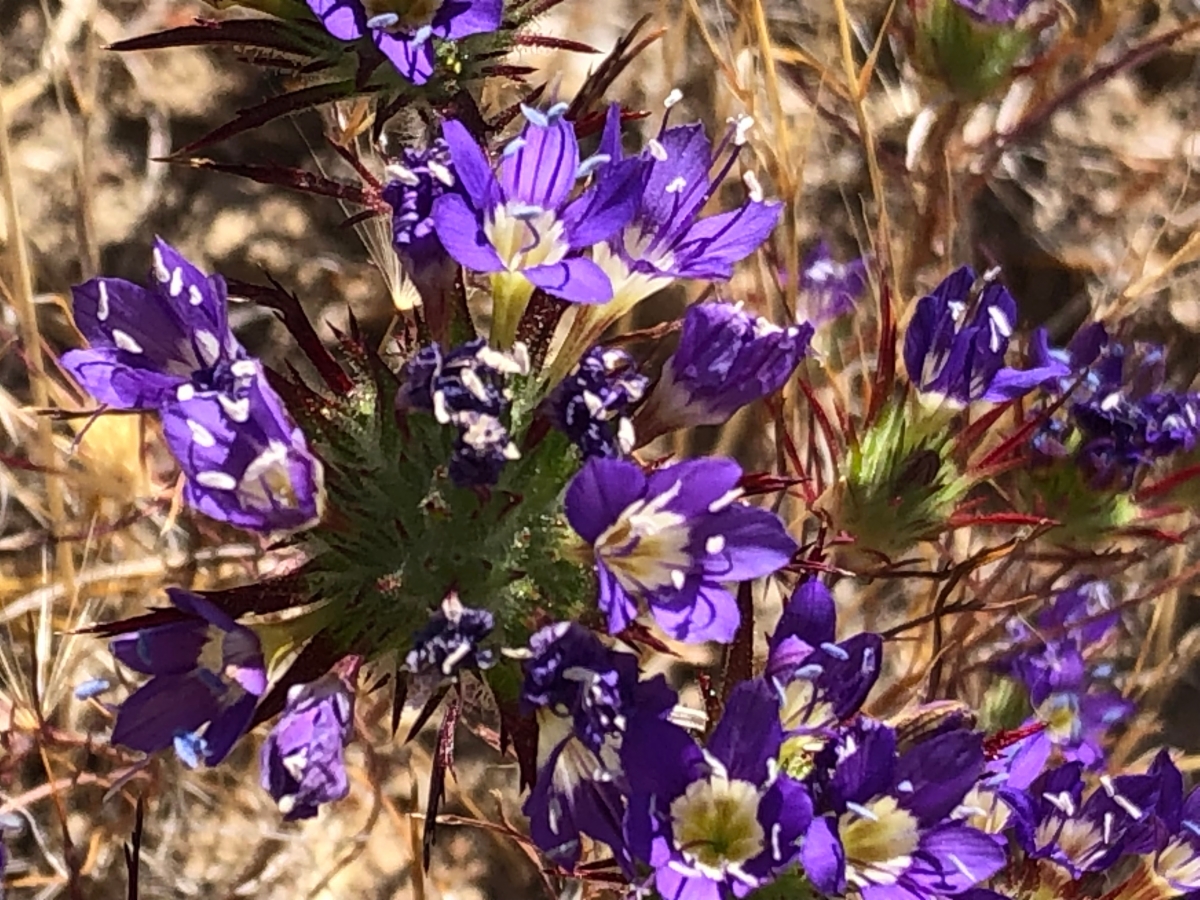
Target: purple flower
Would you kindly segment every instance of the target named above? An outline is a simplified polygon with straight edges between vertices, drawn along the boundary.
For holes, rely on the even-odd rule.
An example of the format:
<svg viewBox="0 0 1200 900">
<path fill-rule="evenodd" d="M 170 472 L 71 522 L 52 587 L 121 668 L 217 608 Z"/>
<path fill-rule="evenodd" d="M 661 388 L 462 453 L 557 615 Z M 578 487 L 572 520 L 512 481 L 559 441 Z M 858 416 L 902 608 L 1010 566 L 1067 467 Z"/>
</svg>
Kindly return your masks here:
<svg viewBox="0 0 1200 900">
<path fill-rule="evenodd" d="M 878 678 L 882 661 L 882 639 L 878 634 L 862 633 L 841 642 L 836 642 L 835 627 L 836 616 L 834 600 L 827 587 L 816 578 L 808 578 L 799 585 L 785 605 L 780 621 L 768 640 L 768 658 L 765 675 L 783 695 L 781 717 L 786 734 L 799 748 L 810 752 L 820 748 L 833 734 L 835 727 L 858 711 Z"/>
<path fill-rule="evenodd" d="M 1165 838 L 1153 852 L 1152 868 L 1155 875 L 1174 891 L 1183 892 L 1200 890 L 1200 788 L 1195 788 L 1184 799 L 1182 777 L 1166 755 L 1162 753 L 1156 763 L 1162 779 L 1162 790 L 1155 814 L 1162 821 Z"/>
<path fill-rule="evenodd" d="M 367 36 L 405 79 L 417 85 L 425 84 L 433 73 L 436 55 L 433 39 L 456 40 L 472 35 L 497 30 L 501 24 L 503 0 L 438 0 L 417 4 L 379 4 L 362 0 L 306 0 L 310 9 L 332 36 L 342 41 L 355 41 Z"/>
<path fill-rule="evenodd" d="M 598 303 L 612 298 L 612 285 L 603 271 L 581 252 L 618 231 L 632 216 L 636 200 L 634 181 L 638 173 L 633 165 L 605 166 L 587 189 L 571 200 L 577 182 L 597 168 L 594 163 L 581 162 L 573 124 L 564 118 L 567 104 L 558 104 L 544 113 L 523 106 L 527 122 L 520 135 L 504 148 L 498 172 L 494 172 L 484 152 L 460 121 L 447 120 L 442 129 L 463 193 L 444 193 L 435 201 L 433 213 L 437 233 L 451 256 L 468 269 L 492 274 L 493 310 L 492 341 L 496 346 L 508 347 L 515 338 L 517 325 L 535 288 L 553 296 L 576 303 Z"/>
<path fill-rule="evenodd" d="M 184 501 L 206 515 L 246 529 L 258 531 L 293 530 L 309 526 L 320 516 L 321 466 L 308 450 L 302 430 L 291 420 L 278 395 L 271 389 L 257 362 L 248 362 L 257 373 L 235 405 L 228 403 L 223 395 L 212 392 L 197 394 L 188 401 L 169 404 L 161 410 L 164 436 L 186 477 Z"/>
<path fill-rule="evenodd" d="M 648 475 L 630 461 L 593 458 L 587 462 L 568 487 L 565 500 L 566 515 L 573 529 L 593 547 L 599 586 L 599 603 L 611 633 L 619 633 L 637 616 L 639 603 L 646 603 L 659 626 L 669 635 L 682 641 L 732 640 L 740 619 L 735 599 L 722 584 L 759 578 L 785 567 L 797 547 L 776 514 L 739 502 L 742 470 L 733 460 L 699 459 L 668 465 Z"/>
<path fill-rule="evenodd" d="M 866 900 L 957 895 L 990 877 L 1005 865 L 1007 855 L 992 837 L 951 818 L 983 771 L 984 759 L 981 736 L 960 729 L 941 733 L 898 754 L 895 734 L 886 724 L 861 718 L 818 755 L 810 781 L 817 813 L 801 847 L 804 869 L 814 886 L 824 894 L 841 894 L 852 887 Z"/>
<path fill-rule="evenodd" d="M 257 703 L 267 686 L 266 669 L 260 641 L 254 631 L 239 624 L 205 598 L 176 588 L 166 589 L 171 603 L 187 617 L 181 621 L 147 628 L 112 639 L 110 649 L 119 662 L 152 678 L 124 701 L 118 710 L 111 741 L 150 754 L 175 744 L 185 761 L 193 755 L 211 766 L 220 762 L 250 725 Z"/>
<path fill-rule="evenodd" d="M 780 329 L 764 318 L 745 313 L 740 305 L 719 302 L 694 304 L 685 313 L 679 345 L 666 364 L 638 420 L 643 441 L 678 428 L 725 423 L 738 409 L 779 390 L 788 381 L 808 351 L 814 328 L 809 323 Z"/>
<path fill-rule="evenodd" d="M 957 5 L 977 20 L 993 24 L 1005 25 L 1014 23 L 1030 5 L 1033 0 L 953 0 Z"/>
<path fill-rule="evenodd" d="M 481 642 L 490 634 L 494 626 L 494 617 L 488 610 L 463 607 L 456 594 L 451 593 L 443 602 L 439 610 L 425 627 L 414 636 L 412 648 L 405 659 L 405 666 L 411 672 L 418 675 L 427 673 L 438 679 L 456 677 L 459 671 L 489 668 L 495 660 L 492 651 L 480 647 Z"/>
<path fill-rule="evenodd" d="M 867 257 L 860 257 L 845 263 L 839 263 L 834 260 L 826 241 L 820 240 L 804 259 L 800 274 L 800 289 L 804 296 L 807 319 L 816 326 L 841 316 L 853 310 L 857 301 L 867 287 Z"/>
<path fill-rule="evenodd" d="M 638 374 L 634 360 L 624 350 L 597 346 L 588 352 L 568 377 L 555 388 L 547 402 L 556 427 L 569 437 L 585 458 L 626 456 L 633 449 L 635 437 L 632 423 L 628 416 L 629 409 L 642 398 L 648 378 Z"/>
<path fill-rule="evenodd" d="M 666 116 L 659 133 L 636 158 L 622 159 L 619 108 L 610 106 L 599 155 L 612 161 L 599 174 L 606 178 L 606 169 L 613 168 L 613 177 L 634 165 L 633 212 L 594 247 L 593 258 L 612 283 L 607 303 L 578 309 L 570 332 L 552 367 L 555 378 L 560 378 L 588 348 L 598 342 L 607 328 L 647 297 L 680 278 L 713 280 L 731 278 L 734 265 L 748 256 L 765 241 L 781 217 L 782 203 L 763 200 L 761 188 L 751 172 L 746 176 L 750 199 L 734 210 L 706 217 L 700 214 L 735 164 L 753 120 L 744 117 L 733 124 L 714 151 L 701 123 L 668 128 Z"/>
<path fill-rule="evenodd" d="M 1069 374 L 1067 367 L 1055 361 L 1044 367 L 1022 370 L 1004 368 L 1004 362 L 1016 316 L 1016 304 L 1006 288 L 993 278 L 985 276 L 980 287 L 973 269 L 966 265 L 945 278 L 934 291 L 921 299 L 905 334 L 904 359 L 910 379 L 920 393 L 935 395 L 954 404 L 963 405 L 979 400 L 998 402 L 1020 397 L 1049 379 Z"/>
<path fill-rule="evenodd" d="M 160 410 L 167 443 L 188 478 L 184 499 L 209 516 L 255 531 L 294 530 L 310 525 L 320 516 L 321 468 L 275 391 L 269 386 L 260 362 L 249 357 L 228 328 L 225 283 L 219 276 L 206 277 L 174 249 L 159 239 L 154 247 L 153 286 L 148 289 L 120 279 L 96 278 L 73 289 L 75 319 L 91 347 L 63 354 L 62 365 L 100 402 L 119 409 Z"/>
<path fill-rule="evenodd" d="M 715 900 L 730 895 L 743 897 L 794 863 L 799 855 L 798 845 L 812 819 L 812 805 L 803 785 L 780 772 L 775 763 L 782 740 L 778 700 L 772 687 L 760 679 L 739 683 L 730 695 L 723 714 L 702 751 L 684 731 L 629 730 L 621 753 L 631 790 L 627 830 L 635 857 L 653 867 L 656 893 L 667 900 Z"/>
<path fill-rule="evenodd" d="M 288 691 L 286 708 L 268 735 L 260 750 L 261 785 L 276 801 L 286 821 L 311 818 L 317 814 L 319 805 L 342 799 L 348 793 L 349 787 L 344 760 L 344 747 L 353 734 L 353 713 L 355 697 L 352 675 L 332 672 L 314 683 L 292 686 Z"/>
<path fill-rule="evenodd" d="M 701 122 L 666 129 L 665 125 L 638 158 L 642 168 L 641 191 L 632 220 L 615 236 L 596 249 L 596 258 L 612 280 L 616 302 L 625 308 L 677 278 L 728 279 L 735 265 L 760 246 L 776 225 L 782 212 L 782 203 L 764 200 L 756 181 L 748 179 L 750 199 L 735 210 L 703 218 L 701 212 L 734 165 L 744 145 L 752 120 L 743 117 L 731 125 L 715 152 Z M 610 110 L 601 144 L 602 153 L 616 162 L 621 159 L 619 126 L 620 118 L 614 107 Z"/>
<path fill-rule="evenodd" d="M 1104 759 L 1103 744 L 1112 727 L 1131 711 L 1134 705 L 1119 695 L 1096 687 L 1101 668 L 1088 666 L 1083 654 L 1099 652 L 1120 620 L 1110 588 L 1103 582 L 1081 579 L 1062 592 L 1035 620 L 1032 629 L 1016 618 L 1009 625 L 1009 637 L 1021 647 L 1003 661 L 1003 665 L 1025 688 L 1035 712 L 1034 721 L 1042 722 L 1044 729 L 1022 742 L 1013 766 L 1041 769 L 1055 750 L 1064 760 L 1078 760 L 1091 769 L 1102 767 Z"/>
<path fill-rule="evenodd" d="M 523 809 L 531 821 L 531 837 L 543 851 L 562 866 L 572 868 L 579 859 L 581 833 L 608 844 L 626 869 L 629 861 L 624 834 L 625 786 L 619 754 L 625 736 L 631 732 L 680 730 L 664 722 L 677 700 L 662 675 L 640 682 L 636 656 L 606 648 L 592 632 L 572 621 L 545 627 L 530 638 L 530 657 L 525 663 L 521 699 L 523 708 L 537 712 L 539 774 Z"/>
<path fill-rule="evenodd" d="M 1003 789 L 1002 794 L 1013 810 L 1013 833 L 1019 845 L 1029 858 L 1048 860 L 1062 869 L 1069 878 L 1077 879 L 1088 872 L 1100 872 L 1109 868 L 1126 854 L 1151 852 L 1159 842 L 1161 823 L 1156 813 L 1161 799 L 1172 791 L 1172 767 L 1164 753 L 1160 755 L 1147 773 L 1142 775 L 1100 776 L 1100 786 L 1084 801 L 1080 763 L 1069 763 L 1044 773 L 1026 792 Z"/>
<path fill-rule="evenodd" d="M 453 425 L 458 433 L 449 463 L 450 478 L 460 486 L 495 485 L 506 462 L 519 458 L 519 451 L 511 439 L 503 420 L 507 417 L 511 400 L 507 381 L 510 376 L 528 372 L 528 358 L 520 344 L 510 355 L 490 348 L 483 339 L 474 339 L 444 352 L 437 342 L 423 346 L 406 364 L 404 382 L 397 394 L 396 405 L 399 414 L 415 409 L 431 413 L 439 423 Z"/>
</svg>

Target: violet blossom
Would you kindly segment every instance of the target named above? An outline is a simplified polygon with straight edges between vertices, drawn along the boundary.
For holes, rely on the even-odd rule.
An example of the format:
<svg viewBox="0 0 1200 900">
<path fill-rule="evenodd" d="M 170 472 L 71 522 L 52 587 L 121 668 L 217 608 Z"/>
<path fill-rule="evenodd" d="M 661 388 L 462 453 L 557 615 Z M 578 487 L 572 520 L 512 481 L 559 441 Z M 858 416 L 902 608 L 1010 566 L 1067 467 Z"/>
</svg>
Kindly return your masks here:
<svg viewBox="0 0 1200 900">
<path fill-rule="evenodd" d="M 729 896 L 743 897 L 792 865 L 799 858 L 799 843 L 812 819 L 812 803 L 803 785 L 780 771 L 776 763 L 783 736 L 779 718 L 779 704 L 774 689 L 760 678 L 739 683 L 730 694 L 723 713 L 702 749 L 682 730 L 631 729 L 624 742 L 622 756 L 630 787 L 627 833 L 633 855 L 653 868 L 657 895 L 670 900 L 717 900 Z"/>
<path fill-rule="evenodd" d="M 564 117 L 568 105 L 559 103 L 545 112 L 522 106 L 527 121 L 519 136 L 505 145 L 498 169 L 494 171 L 484 151 L 459 120 L 446 120 L 442 131 L 463 191 L 439 195 L 432 210 L 437 233 L 450 255 L 467 269 L 491 275 L 493 302 L 492 344 L 505 348 L 513 344 L 518 324 L 535 288 L 573 303 L 600 303 L 612 298 L 613 287 L 604 271 L 582 252 L 613 234 L 629 221 L 636 203 L 636 167 L 630 164 L 602 166 L 581 161 L 573 124 Z M 585 190 L 573 197 L 577 182 L 599 168 L 597 176 Z"/>
<path fill-rule="evenodd" d="M 261 785 L 276 801 L 286 822 L 316 816 L 319 805 L 342 799 L 347 795 L 349 787 L 344 758 L 344 747 L 353 734 L 354 687 L 353 674 L 357 668 L 356 663 L 346 671 L 335 671 L 312 683 L 292 686 L 288 691 L 286 707 L 263 743 L 260 753 Z"/>
<path fill-rule="evenodd" d="M 1026 371 L 1004 367 L 1004 360 L 1016 322 L 1016 303 L 1005 287 L 992 276 L 986 274 L 980 283 L 971 267 L 964 266 L 947 276 L 931 294 L 921 298 L 905 334 L 903 354 L 909 378 L 920 393 L 960 407 L 975 401 L 1002 402 L 1020 397 L 1049 379 L 1068 374 L 1067 366 L 1056 361 Z"/>
<path fill-rule="evenodd" d="M 117 409 L 155 410 L 162 414 L 165 441 L 186 475 L 185 500 L 210 517 L 255 531 L 298 530 L 319 519 L 323 472 L 257 360 L 248 356 L 228 326 L 225 281 L 219 276 L 206 277 L 173 248 L 159 239 L 154 246 L 153 284 L 149 289 L 120 279 L 97 277 L 73 289 L 75 320 L 91 347 L 64 353 L 61 363 L 97 401 Z"/>
<path fill-rule="evenodd" d="M 308 7 L 329 33 L 339 40 L 354 42 L 366 36 L 392 64 L 403 78 L 416 85 L 427 83 L 434 71 L 436 56 L 435 39 L 449 41 L 496 30 L 500 27 L 503 10 L 503 0 L 434 0 L 420 4 L 376 2 L 369 0 L 306 0 Z"/>
<path fill-rule="evenodd" d="M 567 486 L 565 513 L 573 529 L 593 548 L 601 611 L 607 616 L 609 633 L 619 633 L 634 620 L 642 603 L 648 607 L 658 625 L 669 635 L 682 641 L 731 640 L 741 619 L 735 599 L 723 585 L 771 574 L 787 564 L 797 546 L 775 513 L 740 502 L 742 469 L 729 459 L 696 459 L 669 465 L 647 475 L 635 463 L 612 459 L 592 458 Z"/>
<path fill-rule="evenodd" d="M 724 423 L 741 408 L 784 387 L 807 353 L 814 329 L 809 323 L 779 328 L 765 318 L 748 314 L 737 304 L 714 302 L 694 304 L 685 312 L 679 344 L 665 366 L 637 420 L 643 443 L 661 434 L 681 428 Z"/>
<path fill-rule="evenodd" d="M 260 641 L 254 630 L 239 624 L 204 597 L 176 588 L 167 588 L 168 599 L 186 617 L 179 621 L 150 627 L 114 638 L 110 643 L 112 654 L 125 665 L 152 678 L 120 704 L 110 741 L 150 754 L 174 745 L 185 761 L 194 766 L 202 758 L 210 767 L 220 762 L 250 725 L 259 698 L 267 691 L 266 667 Z"/>
</svg>

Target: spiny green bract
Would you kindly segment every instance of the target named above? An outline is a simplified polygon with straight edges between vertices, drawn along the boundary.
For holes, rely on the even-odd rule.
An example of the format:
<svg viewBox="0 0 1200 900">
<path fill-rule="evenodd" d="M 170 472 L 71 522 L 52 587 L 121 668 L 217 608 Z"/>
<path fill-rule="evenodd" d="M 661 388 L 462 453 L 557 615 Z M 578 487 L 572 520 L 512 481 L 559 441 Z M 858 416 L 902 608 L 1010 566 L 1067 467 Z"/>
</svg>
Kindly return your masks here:
<svg viewBox="0 0 1200 900">
<path fill-rule="evenodd" d="M 406 653 L 412 637 L 451 590 L 468 606 L 491 609 L 506 643 L 523 645 L 538 618 L 577 619 L 594 593 L 590 571 L 568 555 L 576 540 L 563 518 L 559 498 L 580 462 L 565 436 L 550 430 L 506 466 L 498 484 L 490 489 L 465 489 L 452 484 L 447 469 L 455 433 L 423 411 L 394 412 L 399 380 L 382 366 L 350 365 L 355 387 L 343 396 L 327 398 L 303 411 L 302 423 L 326 469 L 327 509 L 321 524 L 302 537 L 308 599 L 324 603 L 326 627 L 344 649 L 372 657 L 391 651 Z M 526 439 L 534 405 L 527 397 L 515 426 L 518 446 Z"/>
</svg>

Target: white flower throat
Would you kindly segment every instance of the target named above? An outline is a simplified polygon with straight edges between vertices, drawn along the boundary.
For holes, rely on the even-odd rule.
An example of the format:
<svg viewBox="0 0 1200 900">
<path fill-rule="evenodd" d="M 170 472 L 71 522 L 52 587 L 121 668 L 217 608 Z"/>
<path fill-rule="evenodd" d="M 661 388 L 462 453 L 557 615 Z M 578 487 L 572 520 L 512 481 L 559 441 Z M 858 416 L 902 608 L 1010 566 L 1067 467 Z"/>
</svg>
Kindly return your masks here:
<svg viewBox="0 0 1200 900">
<path fill-rule="evenodd" d="M 678 481 L 671 489 L 651 499 L 637 501 L 625 509 L 613 524 L 600 535 L 595 544 L 595 552 L 625 590 L 632 593 L 658 590 L 670 586 L 680 589 L 691 564 L 691 558 L 687 550 L 691 537 L 686 518 L 665 508 L 680 492 L 682 484 Z"/>
</svg>

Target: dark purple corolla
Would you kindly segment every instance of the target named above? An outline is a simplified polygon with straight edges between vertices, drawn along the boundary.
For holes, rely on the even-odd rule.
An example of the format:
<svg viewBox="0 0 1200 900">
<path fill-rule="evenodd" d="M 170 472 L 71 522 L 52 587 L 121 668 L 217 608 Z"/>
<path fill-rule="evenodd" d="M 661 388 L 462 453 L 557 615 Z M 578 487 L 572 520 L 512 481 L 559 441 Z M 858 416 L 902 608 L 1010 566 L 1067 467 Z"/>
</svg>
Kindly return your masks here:
<svg viewBox="0 0 1200 900">
<path fill-rule="evenodd" d="M 805 317 L 815 325 L 820 325 L 852 311 L 867 285 L 867 257 L 859 257 L 845 263 L 838 263 L 833 257 L 826 241 L 820 240 L 803 260 L 800 275 L 800 288 Z"/>
<path fill-rule="evenodd" d="M 357 660 L 310 684 L 295 685 L 289 689 L 285 709 L 263 743 L 260 753 L 261 785 L 276 801 L 286 821 L 315 817 L 320 805 L 342 799 L 348 792 L 349 786 L 344 759 L 344 747 L 353 734 L 354 680 L 358 665 Z"/>
<path fill-rule="evenodd" d="M 1161 825 L 1162 836 L 1151 855 L 1149 877 L 1159 885 L 1179 894 L 1200 890 L 1200 788 L 1195 788 L 1184 797 L 1182 776 L 1166 756 L 1161 753 L 1156 762 L 1156 770 L 1161 778 L 1161 792 L 1154 812 Z"/>
<path fill-rule="evenodd" d="M 523 346 L 519 344 L 510 355 L 490 348 L 483 339 L 475 339 L 445 351 L 435 342 L 421 347 L 405 366 L 403 382 L 396 398 L 397 413 L 403 415 L 414 409 L 431 413 L 439 423 L 454 427 L 457 433 L 448 468 L 451 479 L 460 486 L 490 486 L 496 483 L 506 463 L 521 456 L 505 425 L 511 400 L 508 378 L 527 373 L 529 362 Z"/>
<path fill-rule="evenodd" d="M 1126 855 L 1153 852 L 1161 843 L 1163 821 L 1158 807 L 1177 793 L 1178 776 L 1164 750 L 1145 774 L 1100 777 L 1100 783 L 1084 801 L 1081 764 L 1068 763 L 1044 773 L 1025 791 L 1001 789 L 1001 795 L 1012 809 L 1012 831 L 1018 845 L 1030 859 L 1046 860 L 1057 865 L 1064 880 L 1075 880 L 1089 872 L 1105 871 Z"/>
<path fill-rule="evenodd" d="M 815 752 L 834 734 L 835 726 L 857 713 L 878 678 L 882 662 L 882 639 L 878 634 L 862 633 L 840 642 L 836 640 L 836 609 L 832 595 L 820 579 L 808 578 L 797 587 L 785 605 L 780 621 L 768 640 L 768 657 L 765 675 L 782 695 L 781 717 L 789 751 Z"/>
<path fill-rule="evenodd" d="M 697 459 L 669 465 L 647 475 L 637 464 L 620 460 L 593 458 L 585 464 L 566 490 L 565 511 L 572 528 L 592 547 L 599 584 L 599 603 L 611 633 L 619 633 L 634 620 L 642 603 L 648 606 L 657 624 L 671 637 L 688 642 L 731 640 L 741 619 L 735 599 L 723 585 L 765 576 L 787 565 L 797 546 L 774 513 L 740 502 L 742 469 L 729 459 Z"/>
<path fill-rule="evenodd" d="M 1192 451 L 1200 438 L 1200 393 L 1167 391 L 1163 384 L 1164 355 L 1161 348 L 1152 346 L 1135 347 L 1132 352 L 1118 344 L 1111 344 L 1096 364 L 1087 383 L 1090 393 L 1070 407 L 1071 420 L 1081 435 L 1076 460 L 1094 487 L 1128 490 L 1141 472 L 1157 461 L 1177 453 Z"/>
<path fill-rule="evenodd" d="M 672 733 L 680 729 L 665 722 L 677 699 L 661 675 L 641 682 L 636 655 L 606 648 L 594 634 L 575 622 L 551 625 L 532 635 L 521 693 L 522 707 L 538 716 L 538 775 L 523 810 L 530 819 L 530 834 L 537 846 L 568 870 L 580 859 L 582 833 L 608 845 L 625 870 L 631 867 L 624 834 L 626 784 L 619 756 L 627 733 Z"/>
<path fill-rule="evenodd" d="M 984 756 L 981 736 L 964 730 L 945 731 L 898 754 L 895 731 L 882 723 L 862 717 L 817 755 L 810 781 L 816 815 L 802 845 L 803 868 L 813 884 L 826 895 L 840 895 L 853 887 L 864 900 L 896 900 L 959 894 L 988 879 L 1005 865 L 1006 854 L 992 837 L 951 817 L 984 770 Z"/>
<path fill-rule="evenodd" d="M 454 40 L 497 30 L 502 22 L 503 0 L 426 0 L 416 3 L 369 0 L 306 0 L 309 8 L 330 34 L 339 40 L 355 41 L 367 36 L 405 79 L 417 85 L 426 83 L 434 71 L 436 55 L 433 39 Z"/>
<path fill-rule="evenodd" d="M 643 396 L 648 379 L 638 373 L 632 357 L 622 349 L 598 346 L 589 351 L 570 374 L 554 390 L 546 403 L 556 427 L 569 437 L 585 458 L 627 456 L 633 448 L 635 439 L 633 424 L 627 413 Z"/>
<path fill-rule="evenodd" d="M 667 362 L 638 419 L 638 430 L 643 443 L 663 433 L 681 428 L 725 423 L 739 409 L 782 388 L 806 356 L 814 329 L 809 323 L 780 328 L 764 318 L 746 313 L 739 304 L 715 302 L 694 304 L 685 313 L 679 345 Z"/>
<path fill-rule="evenodd" d="M 622 159 L 619 110 L 614 105 L 609 112 L 600 147 L 600 156 L 611 162 L 600 170 L 635 165 L 632 214 L 594 246 L 593 258 L 612 283 L 606 303 L 578 309 L 571 331 L 551 368 L 557 381 L 608 328 L 642 300 L 680 278 L 712 280 L 731 278 L 734 265 L 747 257 L 765 241 L 783 213 L 781 202 L 763 200 L 761 188 L 750 172 L 746 177 L 750 198 L 735 210 L 704 217 L 702 211 L 735 164 L 753 121 L 745 117 L 733 123 L 714 151 L 702 123 L 666 128 L 666 116 L 661 131 L 636 158 Z"/>
<path fill-rule="evenodd" d="M 812 805 L 803 784 L 780 772 L 776 762 L 782 740 L 778 699 L 773 688 L 760 678 L 738 684 L 729 696 L 723 714 L 702 750 L 683 729 L 630 729 L 621 752 L 630 787 L 627 833 L 634 857 L 653 868 L 657 894 L 666 900 L 720 900 L 729 896 L 743 897 L 795 863 L 799 855 L 799 843 L 812 819 Z"/>
<path fill-rule="evenodd" d="M 75 319 L 91 347 L 63 354 L 62 365 L 100 402 L 118 409 L 158 410 L 162 415 L 166 442 L 187 476 L 185 500 L 209 516 L 255 531 L 295 530 L 313 524 L 320 516 L 321 468 L 275 391 L 269 386 L 260 362 L 248 356 L 228 327 L 225 282 L 218 276 L 206 277 L 163 240 L 155 243 L 152 288 L 145 288 L 120 279 L 96 278 L 73 289 Z"/>
<path fill-rule="evenodd" d="M 513 343 L 521 317 L 535 288 L 575 303 L 601 303 L 613 297 L 613 287 L 604 271 L 582 252 L 621 229 L 631 218 L 636 204 L 636 166 L 630 163 L 598 166 L 595 160 L 581 162 L 573 124 L 564 117 L 568 105 L 560 103 L 543 112 L 523 106 L 527 122 L 521 133 L 503 149 L 498 170 L 494 171 L 483 150 L 460 121 L 447 120 L 442 131 L 463 191 L 440 195 L 433 207 L 436 232 L 452 257 L 469 270 L 491 274 L 493 301 L 492 344 L 506 348 Z M 576 184 L 597 170 L 597 175 L 582 193 L 575 192 Z"/>
<path fill-rule="evenodd" d="M 114 638 L 109 644 L 112 652 L 123 664 L 152 678 L 124 701 L 118 710 L 110 741 L 149 754 L 174 745 L 185 762 L 194 765 L 202 758 L 209 766 L 219 763 L 250 725 L 258 700 L 267 687 L 266 667 L 259 638 L 254 631 L 236 622 L 207 599 L 177 588 L 167 588 L 170 601 L 186 617 L 181 621 L 154 626 Z"/>
<path fill-rule="evenodd" d="M 1051 359 L 1047 365 L 1025 370 L 1008 369 L 1003 364 L 1015 325 L 1016 303 L 1006 288 L 992 276 L 986 274 L 980 283 L 971 267 L 965 266 L 948 275 L 931 294 L 921 298 L 905 334 L 904 359 L 909 378 L 920 393 L 959 406 L 980 400 L 998 402 L 1018 398 L 1048 380 L 1070 374 L 1066 364 Z"/>
</svg>

